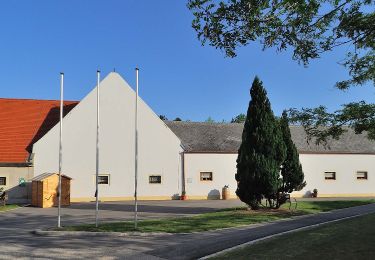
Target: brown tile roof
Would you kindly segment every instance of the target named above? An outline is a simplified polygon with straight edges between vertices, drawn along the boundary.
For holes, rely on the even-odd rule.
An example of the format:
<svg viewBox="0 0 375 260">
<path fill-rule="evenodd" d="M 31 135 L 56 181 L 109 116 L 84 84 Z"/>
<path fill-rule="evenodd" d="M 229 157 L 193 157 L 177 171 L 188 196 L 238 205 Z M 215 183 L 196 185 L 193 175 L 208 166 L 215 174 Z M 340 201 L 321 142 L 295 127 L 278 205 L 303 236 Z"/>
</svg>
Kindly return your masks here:
<svg viewBox="0 0 375 260">
<path fill-rule="evenodd" d="M 36 142 L 54 126 L 59 122 L 59 100 L 43 100 L 21 99 L 12 99 L 0 98 L 0 163 L 25 163 L 32 149 L 32 144 Z M 64 116 L 79 102 L 75 101 L 64 101 Z"/>
</svg>

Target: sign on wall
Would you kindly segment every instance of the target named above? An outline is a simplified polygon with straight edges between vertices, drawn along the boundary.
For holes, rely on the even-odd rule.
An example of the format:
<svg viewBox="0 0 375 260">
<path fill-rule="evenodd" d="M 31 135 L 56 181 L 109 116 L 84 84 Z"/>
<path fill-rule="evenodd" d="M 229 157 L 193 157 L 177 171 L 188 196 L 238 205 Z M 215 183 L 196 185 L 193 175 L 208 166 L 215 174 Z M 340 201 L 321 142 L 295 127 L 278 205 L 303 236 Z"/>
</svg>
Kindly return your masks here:
<svg viewBox="0 0 375 260">
<path fill-rule="evenodd" d="M 25 179 L 21 177 L 20 179 L 19 177 L 19 187 L 25 187 L 26 185 L 26 180 Z"/>
</svg>

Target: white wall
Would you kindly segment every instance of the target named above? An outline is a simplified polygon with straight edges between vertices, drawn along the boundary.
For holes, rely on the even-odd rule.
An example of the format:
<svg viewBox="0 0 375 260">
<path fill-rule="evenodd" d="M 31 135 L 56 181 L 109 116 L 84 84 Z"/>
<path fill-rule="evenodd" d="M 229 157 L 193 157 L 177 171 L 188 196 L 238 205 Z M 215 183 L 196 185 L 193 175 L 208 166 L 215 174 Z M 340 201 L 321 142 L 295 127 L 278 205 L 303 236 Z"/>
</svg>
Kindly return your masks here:
<svg viewBox="0 0 375 260">
<path fill-rule="evenodd" d="M 33 176 L 33 167 L 0 167 L 0 177 L 6 177 L 6 185 L 0 185 L 0 188 L 2 188 L 8 193 L 8 197 L 9 203 L 27 203 L 31 202 L 31 183 L 30 181 Z M 22 178 L 26 181 L 25 185 L 20 186 L 20 179 Z"/>
<path fill-rule="evenodd" d="M 194 198 L 201 199 L 209 197 L 210 198 L 217 198 L 222 193 L 222 189 L 225 185 L 229 185 L 231 196 L 235 196 L 235 192 L 237 185 L 235 179 L 237 154 L 204 153 L 186 153 L 184 157 L 186 191 L 188 198 Z M 213 172 L 213 181 L 200 181 L 200 172 Z"/>
<path fill-rule="evenodd" d="M 119 198 L 132 197 L 134 193 L 134 125 L 135 93 L 123 79 L 116 73 L 111 73 L 101 82 L 100 89 L 101 99 L 100 116 L 101 120 L 100 139 L 100 173 L 110 174 L 110 185 L 99 185 L 99 197 L 104 198 Z M 142 197 L 151 196 L 165 196 L 169 198 L 176 194 L 181 194 L 181 161 L 180 154 L 181 150 L 180 141 L 173 133 L 141 99 L 139 105 L 139 187 L 138 196 Z M 63 119 L 63 173 L 73 178 L 71 190 L 71 196 L 74 200 L 85 198 L 90 198 L 94 199 L 95 185 L 96 117 L 96 87 Z M 58 172 L 58 153 L 59 125 L 57 125 L 33 146 L 34 157 L 35 175 L 47 172 Z M 162 184 L 149 184 L 148 176 L 152 174 L 162 174 Z"/>
<path fill-rule="evenodd" d="M 375 196 L 375 155 L 332 154 L 300 154 L 300 158 L 303 168 L 307 185 L 304 189 L 298 192 L 292 194 L 297 197 L 305 196 L 316 187 L 318 190 L 318 196 L 326 197 L 333 196 Z M 236 171 L 236 164 L 237 154 L 221 154 L 209 153 L 203 154 L 193 153 L 191 154 L 185 154 L 185 164 L 186 186 L 187 196 L 193 198 L 202 198 L 207 197 L 210 192 L 215 191 L 221 194 L 221 190 L 224 185 L 229 185 L 231 195 L 235 197 L 235 192 L 237 184 L 234 178 Z M 213 171 L 213 181 L 200 181 L 200 171 Z M 324 175 L 325 171 L 336 171 L 336 180 L 325 180 Z M 368 171 L 368 180 L 357 180 L 356 175 L 357 171 Z M 191 183 L 188 182 L 190 177 Z"/>
<path fill-rule="evenodd" d="M 306 187 L 302 191 L 296 192 L 292 195 L 299 196 L 304 196 L 313 191 L 314 187 L 318 189 L 318 196 L 375 196 L 375 155 L 341 154 L 300 154 L 300 159 L 305 175 L 305 179 L 307 183 Z M 368 171 L 368 180 L 357 180 L 356 175 L 357 171 Z M 336 172 L 336 180 L 325 180 L 324 175 L 325 171 L 331 171 Z"/>
</svg>

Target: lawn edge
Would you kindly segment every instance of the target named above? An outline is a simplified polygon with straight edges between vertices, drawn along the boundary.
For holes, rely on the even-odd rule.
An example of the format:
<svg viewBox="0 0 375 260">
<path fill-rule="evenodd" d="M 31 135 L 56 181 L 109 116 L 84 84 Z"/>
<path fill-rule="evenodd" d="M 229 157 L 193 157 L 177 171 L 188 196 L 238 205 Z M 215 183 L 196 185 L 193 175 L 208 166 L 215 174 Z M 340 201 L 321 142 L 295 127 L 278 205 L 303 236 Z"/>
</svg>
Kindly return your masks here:
<svg viewBox="0 0 375 260">
<path fill-rule="evenodd" d="M 47 230 L 38 229 L 30 231 L 32 234 L 40 236 L 70 236 L 74 237 L 79 236 L 84 236 L 95 237 L 99 236 L 106 237 L 115 237 L 134 236 L 138 236 L 142 237 L 149 236 L 160 236 L 173 235 L 173 233 L 161 232 L 112 232 L 108 232 L 80 231 L 67 231 Z"/>
<path fill-rule="evenodd" d="M 301 231 L 314 229 L 320 226 L 342 221 L 372 214 L 374 213 L 370 212 L 367 212 L 369 213 L 362 213 L 337 219 L 331 220 L 324 222 L 305 226 L 291 230 L 285 231 L 271 235 L 260 238 L 243 243 L 223 250 L 208 255 L 200 258 L 197 260 L 204 260 L 212 258 L 235 250 L 244 248 L 244 247 L 256 244 L 265 240 L 268 240 L 277 237 Z M 310 214 L 302 216 L 309 216 L 313 214 L 311 214 Z M 323 212 L 323 213 L 327 213 L 328 212 Z M 317 214 L 321 214 L 321 213 L 317 213 Z M 332 211 L 327 211 L 330 212 Z"/>
<path fill-rule="evenodd" d="M 200 233 L 213 232 L 218 232 L 231 229 L 233 230 L 237 229 L 238 230 L 250 228 L 254 228 L 278 223 L 288 221 L 310 217 L 313 215 L 322 214 L 329 214 L 333 212 L 351 208 L 361 207 L 367 205 L 374 203 L 368 203 L 370 204 L 358 205 L 358 206 L 336 209 L 324 212 L 313 213 L 309 213 L 290 217 L 276 220 L 272 221 L 268 221 L 246 225 L 242 225 L 234 227 L 229 227 L 209 230 L 205 231 L 185 232 L 178 233 L 162 232 L 140 232 L 136 231 L 128 232 L 123 232 L 91 231 L 80 231 L 52 230 L 48 230 L 38 229 L 30 231 L 32 234 L 40 236 L 83 236 L 83 235 L 92 237 L 99 236 L 115 237 L 132 236 L 142 236 L 140 237 L 149 236 L 153 236 L 176 235 L 187 235 Z M 360 214 L 348 217 L 355 217 L 363 215 L 370 214 L 369 212 L 365 214 Z M 331 223 L 329 222 L 318 223 L 320 224 Z M 346 219 L 344 218 L 338 220 L 337 221 Z M 336 221 L 335 219 L 330 222 Z M 305 228 L 304 226 L 300 229 Z M 309 225 L 305 227 L 310 227 Z"/>
<path fill-rule="evenodd" d="M 97 236 L 120 237 L 127 236 L 142 236 L 140 237 L 149 236 L 177 235 L 187 235 L 208 232 L 218 232 L 230 229 L 234 230 L 235 229 L 245 229 L 250 227 L 253 228 L 268 225 L 291 220 L 296 219 L 307 217 L 315 214 L 328 213 L 326 212 L 319 213 L 311 213 L 272 221 L 268 221 L 257 223 L 245 225 L 208 230 L 204 231 L 186 232 L 177 233 L 163 232 L 138 232 L 134 231 L 130 232 L 118 232 L 96 231 L 83 231 L 51 230 L 38 229 L 30 231 L 32 234 L 40 236 L 81 236 L 85 235 L 94 237 Z"/>
<path fill-rule="evenodd" d="M 17 205 L 17 207 L 6 210 L 0 211 L 0 214 L 15 210 L 19 209 L 25 206 L 21 206 Z"/>
</svg>

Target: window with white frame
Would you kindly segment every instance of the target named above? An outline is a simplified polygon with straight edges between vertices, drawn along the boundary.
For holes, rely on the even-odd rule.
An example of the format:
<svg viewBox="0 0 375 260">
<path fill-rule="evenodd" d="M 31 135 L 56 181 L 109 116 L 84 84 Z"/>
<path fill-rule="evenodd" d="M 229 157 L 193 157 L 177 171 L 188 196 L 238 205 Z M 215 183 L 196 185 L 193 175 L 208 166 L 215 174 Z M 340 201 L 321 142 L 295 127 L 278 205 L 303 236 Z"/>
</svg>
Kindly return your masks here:
<svg viewBox="0 0 375 260">
<path fill-rule="evenodd" d="M 6 177 L 0 177 L 0 186 L 5 186 L 6 184 Z"/>
<path fill-rule="evenodd" d="M 211 172 L 200 172 L 200 181 L 212 181 L 213 179 L 213 173 Z"/>
<path fill-rule="evenodd" d="M 109 175 L 98 175 L 98 184 L 105 185 L 109 185 L 110 181 L 110 179 Z"/>
<path fill-rule="evenodd" d="M 331 171 L 329 172 L 325 172 L 324 174 L 325 180 L 336 180 L 336 172 L 331 172 Z"/>
<path fill-rule="evenodd" d="M 150 175 L 149 178 L 149 183 L 152 184 L 161 184 L 161 175 Z"/>
<path fill-rule="evenodd" d="M 358 180 L 366 180 L 368 179 L 368 175 L 367 171 L 357 171 L 356 174 L 356 176 Z"/>
</svg>

